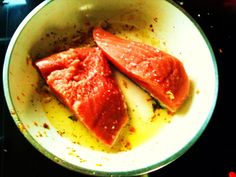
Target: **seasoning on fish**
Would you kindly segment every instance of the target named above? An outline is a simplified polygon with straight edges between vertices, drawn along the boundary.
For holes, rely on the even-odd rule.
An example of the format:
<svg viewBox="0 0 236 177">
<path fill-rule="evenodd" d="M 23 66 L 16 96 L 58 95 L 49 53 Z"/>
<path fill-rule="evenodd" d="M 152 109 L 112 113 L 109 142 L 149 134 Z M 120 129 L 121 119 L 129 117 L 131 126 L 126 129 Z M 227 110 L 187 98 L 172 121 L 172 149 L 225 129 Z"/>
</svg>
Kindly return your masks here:
<svg viewBox="0 0 236 177">
<path fill-rule="evenodd" d="M 101 141 L 109 146 L 113 145 L 121 130 L 128 121 L 128 117 L 126 107 L 123 96 L 117 84 L 112 76 L 112 72 L 109 65 L 102 52 L 99 48 L 85 47 L 83 48 L 76 48 L 67 50 L 36 61 L 35 64 L 53 93 L 74 113 L 75 117 L 79 120 Z"/>
<path fill-rule="evenodd" d="M 171 112 L 176 112 L 179 107 L 181 106 L 188 96 L 189 93 L 190 83 L 182 62 L 173 56 L 155 48 L 151 46 L 141 43 L 123 39 L 116 36 L 104 30 L 100 27 L 96 27 L 93 32 L 93 37 L 98 46 L 102 49 L 108 59 L 112 63 L 121 71 L 143 88 L 147 91 Z"/>
</svg>

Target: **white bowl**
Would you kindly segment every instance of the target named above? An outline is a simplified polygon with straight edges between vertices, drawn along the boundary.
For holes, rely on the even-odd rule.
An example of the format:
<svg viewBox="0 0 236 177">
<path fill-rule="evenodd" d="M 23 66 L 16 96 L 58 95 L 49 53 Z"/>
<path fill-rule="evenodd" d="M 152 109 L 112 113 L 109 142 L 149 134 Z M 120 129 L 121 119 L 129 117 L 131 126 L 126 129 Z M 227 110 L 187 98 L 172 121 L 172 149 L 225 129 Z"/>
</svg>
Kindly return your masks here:
<svg viewBox="0 0 236 177">
<path fill-rule="evenodd" d="M 218 75 L 216 63 L 212 49 L 206 37 L 198 25 L 186 12 L 173 2 L 164 0 L 154 1 L 128 0 L 124 1 L 116 0 L 112 1 L 106 0 L 60 0 L 56 1 L 45 1 L 33 10 L 22 22 L 11 39 L 6 55 L 3 72 L 3 80 L 5 96 L 10 112 L 17 126 L 33 146 L 50 159 L 65 167 L 81 173 L 100 176 L 111 175 L 135 175 L 147 173 L 158 169 L 170 163 L 186 152 L 198 139 L 208 124 L 215 106 L 218 90 Z M 53 108 L 47 108 L 42 100 L 42 95 L 38 91 L 38 83 L 41 77 L 31 63 L 29 57 L 35 58 L 44 56 L 59 48 L 66 48 L 83 39 L 79 35 L 104 21 L 112 25 L 114 31 L 120 31 L 118 35 L 149 44 L 157 47 L 177 57 L 182 61 L 191 81 L 191 90 L 189 98 L 179 111 L 171 118 L 167 115 L 158 119 L 151 136 L 144 134 L 143 140 L 134 147 L 119 151 L 102 150 L 98 148 L 92 148 L 85 144 L 76 142 L 64 134 L 74 122 L 66 118 L 70 112 L 55 102 L 56 108 L 54 112 L 59 118 L 54 120 L 47 112 L 53 112 Z M 150 97 L 138 87 L 129 82 L 132 86 L 131 90 L 125 92 L 128 104 L 135 102 L 143 107 L 136 110 L 141 118 L 133 116 L 132 121 L 139 119 L 148 122 L 151 115 L 151 109 L 150 104 L 144 105 L 143 99 Z M 76 125 L 77 129 L 71 131 L 78 135 L 86 130 Z M 117 74 L 117 80 L 122 79 L 122 75 Z M 135 94 L 129 93 L 138 93 L 136 97 Z"/>
</svg>

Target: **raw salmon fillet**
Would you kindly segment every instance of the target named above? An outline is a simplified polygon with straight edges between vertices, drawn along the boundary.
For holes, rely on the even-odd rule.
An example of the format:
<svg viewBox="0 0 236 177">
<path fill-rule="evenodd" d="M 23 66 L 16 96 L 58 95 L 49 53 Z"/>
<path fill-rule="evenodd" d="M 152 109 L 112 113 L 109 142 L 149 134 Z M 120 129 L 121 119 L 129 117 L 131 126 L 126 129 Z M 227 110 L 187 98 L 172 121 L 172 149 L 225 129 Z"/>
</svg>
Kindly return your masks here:
<svg viewBox="0 0 236 177">
<path fill-rule="evenodd" d="M 125 102 L 117 84 L 112 76 L 112 73 L 110 67 L 99 48 L 86 48 L 77 48 L 52 55 L 48 57 L 36 61 L 35 64 L 41 73 L 46 82 L 52 91 L 74 114 L 96 137 L 104 143 L 110 146 L 113 145 L 121 130 L 128 121 L 128 117 Z"/>
<path fill-rule="evenodd" d="M 170 55 L 151 46 L 142 43 L 126 40 L 118 37 L 106 31 L 99 27 L 96 27 L 93 32 L 93 37 L 98 46 L 102 49 L 109 60 L 121 71 L 143 88 L 147 91 L 163 105 L 172 112 L 175 112 L 183 103 L 187 97 L 189 93 L 190 83 L 187 75 L 183 65 L 180 60 Z"/>
</svg>

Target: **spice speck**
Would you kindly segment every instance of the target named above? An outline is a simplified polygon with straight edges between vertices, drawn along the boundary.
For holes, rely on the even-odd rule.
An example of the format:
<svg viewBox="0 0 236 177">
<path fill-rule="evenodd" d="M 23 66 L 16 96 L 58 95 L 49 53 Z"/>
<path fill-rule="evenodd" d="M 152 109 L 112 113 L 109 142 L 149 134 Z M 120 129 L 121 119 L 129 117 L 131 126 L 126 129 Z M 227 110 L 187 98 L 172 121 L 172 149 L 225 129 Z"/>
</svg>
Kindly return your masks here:
<svg viewBox="0 0 236 177">
<path fill-rule="evenodd" d="M 43 126 L 44 128 L 49 129 L 49 125 L 46 123 L 44 123 Z"/>
</svg>

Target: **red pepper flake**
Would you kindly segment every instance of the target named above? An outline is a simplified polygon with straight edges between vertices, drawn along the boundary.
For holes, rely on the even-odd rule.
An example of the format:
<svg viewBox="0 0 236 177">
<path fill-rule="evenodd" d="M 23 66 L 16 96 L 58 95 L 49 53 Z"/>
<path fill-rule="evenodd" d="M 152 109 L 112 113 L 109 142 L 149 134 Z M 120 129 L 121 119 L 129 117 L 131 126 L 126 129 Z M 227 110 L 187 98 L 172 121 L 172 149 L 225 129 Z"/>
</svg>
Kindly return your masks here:
<svg viewBox="0 0 236 177">
<path fill-rule="evenodd" d="M 34 122 L 32 123 L 36 126 L 38 126 L 38 123 L 36 122 Z"/>
<path fill-rule="evenodd" d="M 159 20 L 157 19 L 159 18 L 155 17 L 152 19 L 156 22 Z"/>
<path fill-rule="evenodd" d="M 154 29 L 152 24 L 150 24 L 149 27 L 152 32 L 154 32 Z"/>
<path fill-rule="evenodd" d="M 124 138 L 123 138 L 119 140 L 119 143 L 122 144 L 124 142 Z"/>
<path fill-rule="evenodd" d="M 154 112 L 158 109 L 160 109 L 160 105 L 156 102 L 154 102 L 152 103 L 153 111 Z"/>
<path fill-rule="evenodd" d="M 134 127 L 130 127 L 129 130 L 129 131 L 133 133 L 137 131 L 136 130 Z"/>
<path fill-rule="evenodd" d="M 125 24 L 124 27 L 124 29 L 131 31 L 135 29 L 135 26 L 127 24 Z"/>
<path fill-rule="evenodd" d="M 236 177 L 236 173 L 232 171 L 230 171 L 228 175 L 230 176 L 228 177 Z"/>
<path fill-rule="evenodd" d="M 77 120 L 75 116 L 74 115 L 71 115 L 67 117 L 73 121 L 76 121 Z"/>
<path fill-rule="evenodd" d="M 167 114 L 170 115 L 174 115 L 175 113 L 168 110 L 167 109 Z"/>
<path fill-rule="evenodd" d="M 20 97 L 18 96 L 17 95 L 17 100 L 20 101 Z"/>
<path fill-rule="evenodd" d="M 129 141 L 125 144 L 125 148 L 130 149 L 131 149 L 131 143 Z"/>
<path fill-rule="evenodd" d="M 44 123 L 43 126 L 44 128 L 49 129 L 49 125 L 46 123 Z"/>
</svg>

